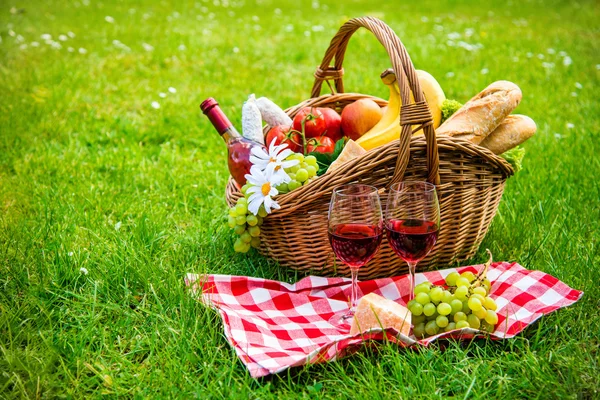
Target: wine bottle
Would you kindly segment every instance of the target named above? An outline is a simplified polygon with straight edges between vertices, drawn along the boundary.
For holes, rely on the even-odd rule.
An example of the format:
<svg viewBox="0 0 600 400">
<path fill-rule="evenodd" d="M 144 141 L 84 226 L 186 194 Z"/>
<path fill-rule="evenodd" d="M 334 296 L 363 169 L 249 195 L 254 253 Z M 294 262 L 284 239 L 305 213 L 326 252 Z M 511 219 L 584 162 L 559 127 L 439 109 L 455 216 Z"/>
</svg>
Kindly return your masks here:
<svg viewBox="0 0 600 400">
<path fill-rule="evenodd" d="M 245 138 L 239 133 L 223 112 L 214 98 L 209 98 L 201 103 L 200 107 L 203 113 L 208 117 L 210 121 L 226 143 L 228 150 L 228 167 L 231 175 L 237 184 L 239 188 L 246 183 L 245 175 L 250 173 L 250 169 L 253 164 L 250 162 L 251 148 L 258 146 L 265 148 L 261 144 Z"/>
</svg>

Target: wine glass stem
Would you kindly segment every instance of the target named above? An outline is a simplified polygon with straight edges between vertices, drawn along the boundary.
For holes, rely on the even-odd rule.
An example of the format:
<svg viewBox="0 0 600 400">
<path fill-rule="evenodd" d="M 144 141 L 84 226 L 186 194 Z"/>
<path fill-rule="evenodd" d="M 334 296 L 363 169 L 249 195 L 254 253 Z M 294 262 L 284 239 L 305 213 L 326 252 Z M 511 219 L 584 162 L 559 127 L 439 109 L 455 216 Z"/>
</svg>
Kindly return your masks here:
<svg viewBox="0 0 600 400">
<path fill-rule="evenodd" d="M 413 299 L 414 299 L 415 279 L 415 277 L 417 262 L 408 262 L 409 272 L 409 285 L 410 289 L 409 296 L 409 301 Z"/>
<path fill-rule="evenodd" d="M 359 268 L 351 268 L 351 277 L 352 281 L 351 286 L 351 291 L 350 314 L 354 314 L 357 305 L 358 289 L 357 281 L 358 273 Z"/>
</svg>

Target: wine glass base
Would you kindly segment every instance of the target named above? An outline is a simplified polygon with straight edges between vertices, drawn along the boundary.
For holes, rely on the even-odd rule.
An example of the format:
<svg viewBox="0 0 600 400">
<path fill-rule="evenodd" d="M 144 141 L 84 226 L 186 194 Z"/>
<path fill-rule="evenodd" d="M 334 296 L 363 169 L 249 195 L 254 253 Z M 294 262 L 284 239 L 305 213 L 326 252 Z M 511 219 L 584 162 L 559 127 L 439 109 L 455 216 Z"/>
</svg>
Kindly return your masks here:
<svg viewBox="0 0 600 400">
<path fill-rule="evenodd" d="M 347 312 L 343 314 L 338 313 L 333 315 L 328 322 L 333 326 L 341 330 L 345 330 L 349 331 L 351 328 L 352 321 L 354 317 L 354 312 Z"/>
</svg>

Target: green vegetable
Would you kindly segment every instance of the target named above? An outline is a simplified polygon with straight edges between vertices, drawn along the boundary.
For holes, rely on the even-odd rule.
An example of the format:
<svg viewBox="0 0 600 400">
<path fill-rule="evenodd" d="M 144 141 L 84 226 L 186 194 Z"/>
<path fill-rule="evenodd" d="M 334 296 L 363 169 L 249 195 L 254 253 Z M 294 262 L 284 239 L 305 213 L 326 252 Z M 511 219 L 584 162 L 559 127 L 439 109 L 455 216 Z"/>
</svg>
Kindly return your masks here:
<svg viewBox="0 0 600 400">
<path fill-rule="evenodd" d="M 346 139 L 342 138 L 336 142 L 334 150 L 332 153 L 326 153 L 312 152 L 308 154 L 313 156 L 317 159 L 318 167 L 317 176 L 321 176 L 325 173 L 332 162 L 336 160 L 342 151 L 346 143 Z"/>
<path fill-rule="evenodd" d="M 507 151 L 500 155 L 503 158 L 509 163 L 510 163 L 516 173 L 522 169 L 522 161 L 524 157 L 525 153 L 525 149 L 519 146 L 514 148 Z"/>
<path fill-rule="evenodd" d="M 441 121 L 442 123 L 445 121 L 453 114 L 464 105 L 455 100 L 454 100 L 447 99 L 443 101 L 441 108 L 442 113 L 442 117 Z"/>
</svg>

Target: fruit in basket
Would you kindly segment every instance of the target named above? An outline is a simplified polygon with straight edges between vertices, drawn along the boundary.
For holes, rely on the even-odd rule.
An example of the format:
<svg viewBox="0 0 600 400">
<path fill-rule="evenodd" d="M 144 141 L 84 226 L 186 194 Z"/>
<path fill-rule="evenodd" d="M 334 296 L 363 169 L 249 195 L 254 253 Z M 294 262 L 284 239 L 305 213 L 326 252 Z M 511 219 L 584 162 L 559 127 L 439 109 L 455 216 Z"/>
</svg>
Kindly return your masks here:
<svg viewBox="0 0 600 400">
<path fill-rule="evenodd" d="M 294 118 L 292 127 L 295 131 L 304 132 L 305 138 L 314 138 L 322 136 L 327 129 L 327 124 L 325 118 L 319 108 L 313 107 L 305 107 L 299 111 Z"/>
<path fill-rule="evenodd" d="M 490 295 L 490 284 L 486 277 L 487 270 L 492 261 L 490 253 L 490 258 L 481 272 L 476 277 L 471 271 L 466 271 L 461 274 L 453 272 L 448 275 L 445 280 L 447 288 L 440 286 L 432 286 L 428 281 L 415 286 L 415 298 L 409 302 L 407 306 L 413 316 L 425 316 L 424 320 L 415 325 L 413 333 L 417 338 L 421 338 L 434 335 L 440 332 L 447 332 L 454 329 L 471 328 L 489 332 L 493 332 L 498 321 L 497 305 Z"/>
<path fill-rule="evenodd" d="M 341 126 L 343 134 L 353 140 L 356 140 L 366 133 L 380 121 L 382 117 L 382 111 L 378 104 L 374 101 L 370 99 L 360 99 L 346 106 L 342 112 L 341 117 Z"/>
<path fill-rule="evenodd" d="M 323 153 L 333 153 L 335 147 L 335 143 L 330 137 L 326 136 L 321 136 L 323 137 L 309 139 L 307 143 L 307 152 L 310 153 L 314 152 Z"/>
<path fill-rule="evenodd" d="M 266 143 L 271 143 L 275 138 L 275 145 L 278 145 L 284 143 L 288 144 L 288 148 L 294 152 L 303 152 L 303 144 L 301 136 L 298 132 L 292 130 L 291 126 L 277 125 L 270 129 L 266 136 Z"/>
<path fill-rule="evenodd" d="M 433 120 L 433 126 L 435 130 L 440 126 L 442 117 L 442 105 L 446 98 L 442 88 L 435 78 L 427 72 L 422 70 L 416 70 L 417 75 L 421 89 L 422 90 L 431 113 Z"/>
<path fill-rule="evenodd" d="M 299 160 L 298 164 L 289 168 L 284 168 L 284 171 L 287 173 L 291 180 L 289 182 L 280 184 L 276 188 L 280 194 L 284 194 L 294 190 L 310 182 L 317 174 L 318 165 L 317 160 L 314 156 L 310 155 L 306 156 L 300 153 L 293 153 L 287 157 L 286 160 Z"/>
<path fill-rule="evenodd" d="M 341 129 L 341 116 L 334 109 L 323 107 L 325 108 L 319 108 L 325 119 L 326 125 L 326 130 L 325 135 L 330 138 L 331 138 L 334 143 L 341 139 L 343 135 Z"/>
</svg>

